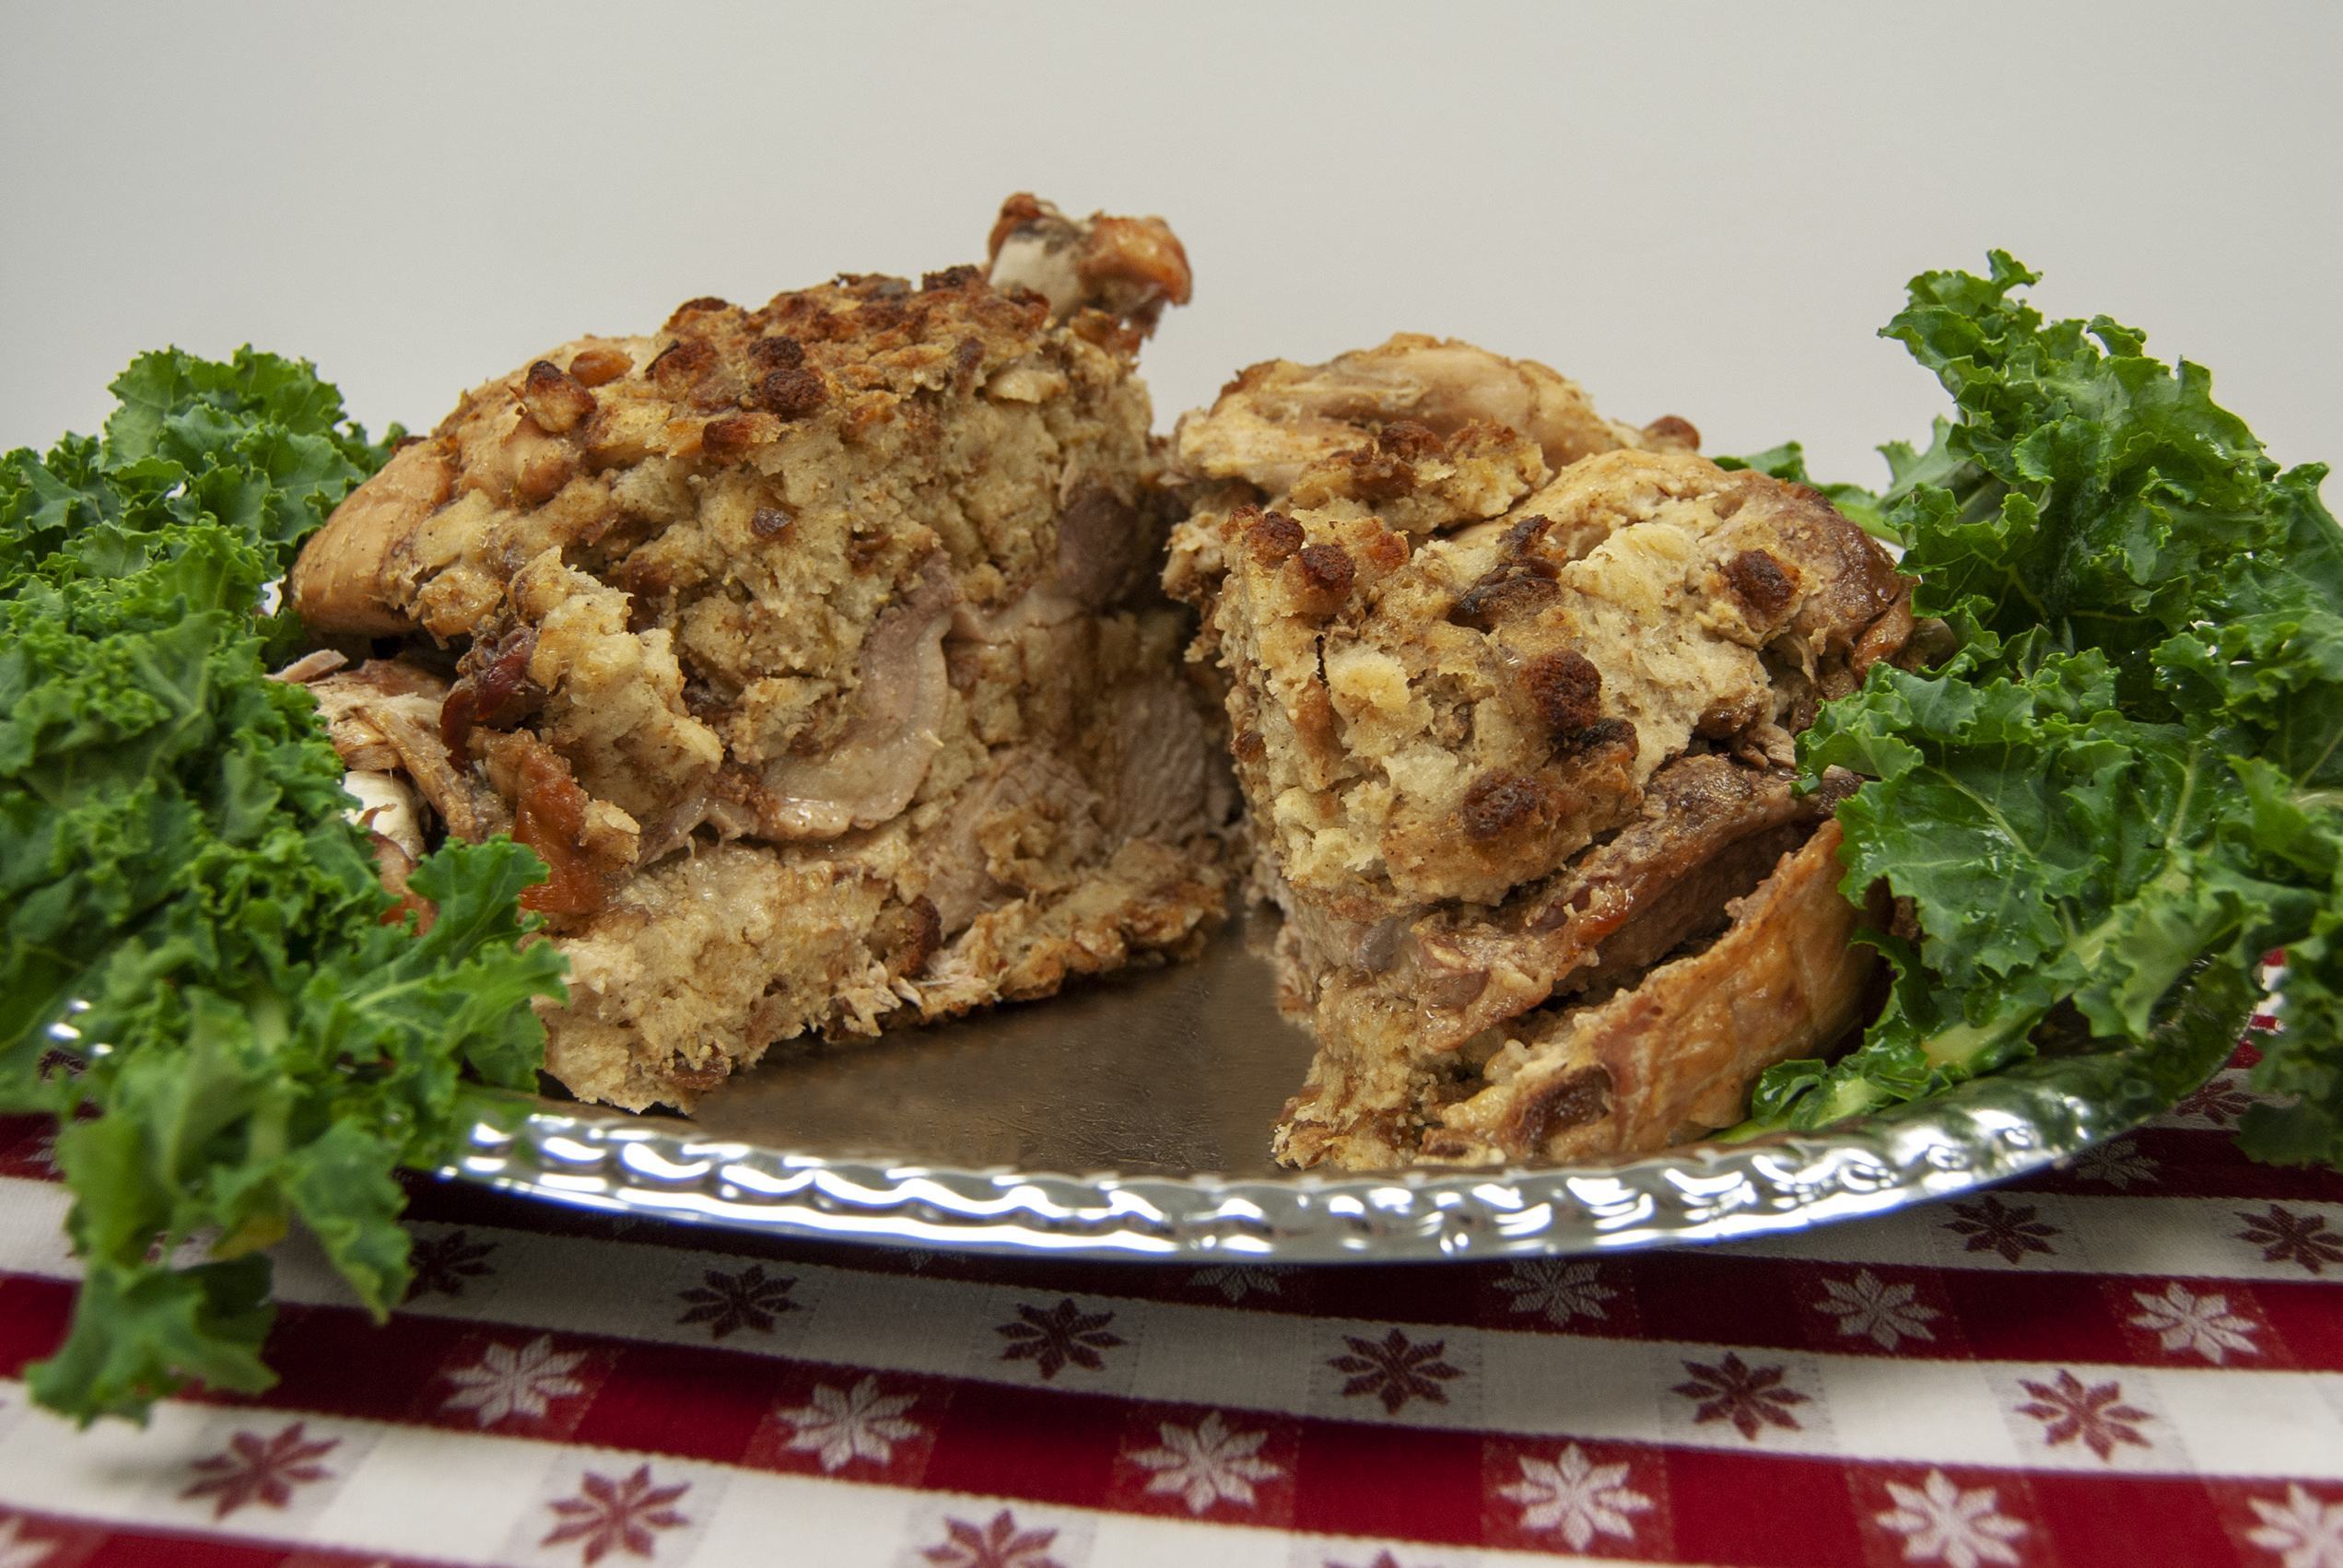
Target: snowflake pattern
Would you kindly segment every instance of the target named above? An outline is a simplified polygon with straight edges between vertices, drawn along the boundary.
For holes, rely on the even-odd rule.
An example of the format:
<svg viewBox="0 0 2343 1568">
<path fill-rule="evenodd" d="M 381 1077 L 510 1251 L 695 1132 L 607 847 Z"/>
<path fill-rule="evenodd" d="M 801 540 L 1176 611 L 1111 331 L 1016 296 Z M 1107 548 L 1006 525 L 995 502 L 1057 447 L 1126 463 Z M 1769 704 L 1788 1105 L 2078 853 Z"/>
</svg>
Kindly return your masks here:
<svg viewBox="0 0 2343 1568">
<path fill-rule="evenodd" d="M 466 1231 L 457 1230 L 436 1238 L 415 1240 L 409 1255 L 414 1273 L 403 1301 L 411 1302 L 429 1293 L 460 1298 L 463 1293 L 465 1280 L 486 1277 L 494 1271 L 486 1260 L 499 1244 L 470 1242 Z"/>
<path fill-rule="evenodd" d="M 1216 1288 L 1231 1305 L 1239 1303 L 1253 1292 L 1274 1297 L 1282 1294 L 1282 1286 L 1275 1271 L 1264 1267 L 1246 1265 L 1220 1265 L 1195 1271 L 1188 1281 L 1189 1288 Z"/>
<path fill-rule="evenodd" d="M 2255 1097 L 2237 1087 L 2238 1080 L 2234 1074 L 2221 1073 L 2179 1101 L 2170 1114 L 2174 1117 L 2201 1117 L 2219 1128 L 2231 1128 L 2255 1103 Z"/>
<path fill-rule="evenodd" d="M 1412 1398 L 1444 1405 L 1448 1401 L 1440 1383 L 1463 1376 L 1463 1371 L 1441 1360 L 1445 1340 L 1416 1346 L 1396 1327 L 1381 1343 L 1347 1335 L 1344 1340 L 1353 1353 L 1328 1360 L 1327 1365 L 1351 1375 L 1341 1392 L 1348 1398 L 1370 1394 L 1379 1398 L 1388 1414 L 1396 1415 Z"/>
<path fill-rule="evenodd" d="M 333 1473 L 317 1461 L 341 1443 L 339 1438 L 308 1441 L 303 1422 L 294 1422 L 265 1441 L 248 1430 L 235 1433 L 225 1451 L 193 1462 L 192 1469 L 205 1477 L 179 1493 L 183 1500 L 208 1496 L 215 1499 L 214 1518 L 222 1518 L 254 1502 L 281 1511 L 289 1506 L 295 1488 L 326 1479 Z"/>
<path fill-rule="evenodd" d="M 1017 1305 L 1020 1321 L 996 1327 L 996 1334 L 1013 1341 L 1002 1352 L 1002 1361 L 1034 1360 L 1045 1383 L 1070 1363 L 1095 1372 L 1105 1369 L 1100 1352 L 1124 1345 L 1127 1341 L 1106 1329 L 1116 1315 L 1112 1312 L 1091 1315 L 1081 1314 L 1071 1298 L 1066 1298 L 1048 1312 L 1023 1303 Z"/>
<path fill-rule="evenodd" d="M 2159 1163 L 2139 1151 L 2128 1137 L 2089 1148 L 2066 1163 L 2067 1171 L 2076 1179 L 2107 1186 L 2126 1192 L 2134 1183 L 2150 1187 L 2158 1181 Z"/>
<path fill-rule="evenodd" d="M 2162 1349 L 2170 1354 L 2192 1350 L 2219 1366 L 2230 1352 L 2251 1356 L 2259 1352 L 2251 1337 L 2259 1327 L 2250 1318 L 2230 1312 L 2226 1294 L 2197 1295 L 2174 1281 L 2161 1296 L 2143 1292 L 2133 1292 L 2133 1299 L 2143 1310 L 2128 1319 L 2130 1324 L 2160 1334 Z"/>
<path fill-rule="evenodd" d="M 12 1516 L 0 1520 L 0 1568 L 38 1568 L 51 1557 L 60 1543 L 54 1540 L 23 1535 L 21 1531 L 24 1521 L 18 1517 Z"/>
<path fill-rule="evenodd" d="M 547 1504 L 561 1521 L 538 1543 L 543 1547 L 581 1542 L 581 1563 L 592 1565 L 615 1549 L 643 1559 L 653 1556 L 657 1539 L 652 1531 L 673 1529 L 689 1524 L 688 1518 L 672 1506 L 691 1487 L 689 1481 L 654 1488 L 647 1462 L 622 1481 L 615 1481 L 596 1472 L 585 1471 L 577 1496 L 559 1499 Z"/>
<path fill-rule="evenodd" d="M 1941 1562 L 1949 1568 L 1978 1568 L 1984 1563 L 2016 1564 L 2021 1561 L 2012 1544 L 2027 1533 L 2029 1526 L 1997 1511 L 1997 1488 L 1962 1490 L 1940 1469 L 1931 1469 L 1919 1488 L 1887 1481 L 1885 1490 L 1898 1506 L 1873 1515 L 1883 1528 L 1904 1538 L 1904 1558 L 1907 1562 Z"/>
<path fill-rule="evenodd" d="M 794 1429 L 786 1448 L 817 1454 L 824 1472 L 835 1473 L 858 1457 L 882 1467 L 891 1462 L 894 1444 L 912 1441 L 924 1434 L 923 1427 L 903 1417 L 916 1401 L 916 1395 L 881 1395 L 876 1375 L 865 1375 L 850 1391 L 843 1392 L 824 1384 L 814 1387 L 808 1405 L 778 1412 Z"/>
<path fill-rule="evenodd" d="M 1584 1552 L 1598 1534 L 1613 1536 L 1632 1544 L 1635 1527 L 1630 1515 L 1652 1509 L 1652 1499 L 1625 1486 L 1630 1468 L 1625 1462 L 1597 1466 L 1574 1442 L 1552 1463 L 1525 1454 L 1517 1457 L 1522 1480 L 1499 1489 L 1499 1495 L 1523 1507 L 1520 1527 L 1529 1532 L 1558 1531 L 1572 1550 Z"/>
<path fill-rule="evenodd" d="M 1905 1337 L 1933 1342 L 1934 1335 L 1926 1324 L 1942 1314 L 1915 1301 L 1916 1286 L 1909 1282 L 1884 1283 L 1868 1269 L 1861 1269 L 1853 1282 L 1824 1279 L 1825 1299 L 1813 1303 L 1815 1310 L 1838 1318 L 1838 1334 L 1846 1337 L 1869 1337 L 1884 1351 L 1893 1352 Z"/>
<path fill-rule="evenodd" d="M 958 1518 L 945 1519 L 946 1540 L 923 1551 L 926 1560 L 941 1568 L 1064 1568 L 1045 1552 L 1059 1532 L 1054 1529 L 1018 1530 L 1011 1510 L 1003 1509 L 982 1527 Z"/>
<path fill-rule="evenodd" d="M 1162 1446 L 1133 1452 L 1129 1457 L 1141 1468 L 1155 1472 L 1145 1486 L 1148 1493 L 1180 1497 L 1190 1515 L 1200 1516 L 1223 1501 L 1248 1509 L 1257 1504 L 1254 1483 L 1272 1480 L 1285 1473 L 1282 1468 L 1258 1457 L 1268 1432 L 1235 1432 L 1216 1410 L 1192 1429 L 1167 1422 L 1157 1426 Z"/>
<path fill-rule="evenodd" d="M 2035 1207 L 2005 1205 L 1995 1196 L 1987 1193 L 1975 1203 L 1954 1202 L 1950 1206 L 1960 1218 L 1944 1223 L 1942 1228 L 1967 1236 L 1965 1252 L 1995 1251 L 2011 1264 L 2019 1264 L 2027 1253 L 2056 1254 L 2047 1238 L 2061 1234 L 2059 1228 L 2035 1219 Z"/>
<path fill-rule="evenodd" d="M 2112 1380 L 2088 1388 L 2068 1370 L 2060 1370 L 2056 1387 L 2023 1379 L 2021 1385 L 2034 1399 L 2018 1408 L 2018 1412 L 2044 1422 L 2044 1439 L 2047 1446 L 2057 1446 L 2079 1439 L 2103 1461 L 2113 1462 L 2114 1449 L 2119 1443 L 2148 1449 L 2154 1445 L 2137 1431 L 2135 1424 L 2153 1419 L 2150 1413 L 2122 1403 L 2120 1383 Z"/>
<path fill-rule="evenodd" d="M 2284 1503 L 2256 1498 L 2246 1499 L 2262 1523 L 2246 1534 L 2247 1540 L 2279 1555 L 2285 1568 L 2343 1568 L 2343 1503 L 2325 1504 L 2298 1483 L 2290 1483 Z"/>
<path fill-rule="evenodd" d="M 1786 1407 L 1809 1402 L 1809 1397 L 1784 1385 L 1784 1368 L 1778 1365 L 1751 1370 L 1729 1351 L 1720 1364 L 1714 1366 L 1686 1361 L 1682 1363 L 1694 1380 L 1674 1387 L 1672 1392 L 1699 1403 L 1693 1419 L 1696 1425 L 1720 1420 L 1728 1421 L 1746 1440 L 1756 1442 L 1761 1422 L 1786 1430 L 1804 1430 Z"/>
<path fill-rule="evenodd" d="M 754 1264 L 736 1275 L 710 1270 L 703 1273 L 704 1285 L 676 1292 L 678 1298 L 691 1306 L 675 1320 L 678 1325 L 709 1324 L 712 1340 L 720 1340 L 743 1328 L 771 1335 L 777 1315 L 802 1309 L 789 1295 L 795 1279 L 767 1279 L 761 1264 Z"/>
<path fill-rule="evenodd" d="M 2329 1233 L 2325 1216 L 2314 1214 L 2298 1215 L 2273 1201 L 2263 1215 L 2235 1211 L 2237 1217 L 2246 1222 L 2247 1231 L 2235 1234 L 2238 1238 L 2263 1248 L 2263 1261 L 2270 1263 L 2297 1262 L 2313 1275 L 2319 1275 L 2325 1264 L 2343 1264 L 2343 1235 Z"/>
<path fill-rule="evenodd" d="M 1599 1322 L 1607 1317 L 1602 1303 L 1617 1298 L 1619 1292 L 1599 1282 L 1599 1265 L 1594 1262 L 1556 1259 L 1536 1259 L 1511 1264 L 1508 1277 L 1495 1281 L 1496 1288 L 1513 1296 L 1508 1310 L 1517 1313 L 1541 1313 L 1553 1327 L 1565 1328 L 1577 1316 Z"/>
<path fill-rule="evenodd" d="M 442 1413 L 471 1410 L 479 1428 L 492 1427 L 515 1413 L 530 1419 L 544 1419 L 552 1400 L 584 1393 L 584 1385 L 568 1375 L 586 1358 L 583 1352 L 556 1352 L 550 1335 L 542 1335 L 520 1349 L 498 1342 L 487 1345 L 478 1364 L 459 1369 L 447 1375 L 460 1390 L 442 1405 Z"/>
</svg>

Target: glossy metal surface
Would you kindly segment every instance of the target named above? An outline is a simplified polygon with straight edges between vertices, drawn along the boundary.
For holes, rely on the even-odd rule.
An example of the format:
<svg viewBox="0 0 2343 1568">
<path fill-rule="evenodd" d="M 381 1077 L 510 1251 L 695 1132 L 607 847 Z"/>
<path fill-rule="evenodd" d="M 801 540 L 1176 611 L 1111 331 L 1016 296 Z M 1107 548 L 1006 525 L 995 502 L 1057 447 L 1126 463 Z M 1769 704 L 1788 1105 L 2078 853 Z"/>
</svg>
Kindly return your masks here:
<svg viewBox="0 0 2343 1568">
<path fill-rule="evenodd" d="M 1057 998 L 871 1044 L 764 1064 L 705 1098 L 689 1122 L 542 1101 L 501 1128 L 483 1121 L 450 1174 L 561 1202 L 732 1227 L 923 1247 L 1138 1258 L 1228 1255 L 1277 1260 L 1400 1259 L 1586 1251 L 1732 1237 L 1809 1226 L 1946 1197 L 2033 1170 L 2140 1123 L 2219 1064 L 2243 1015 L 2207 1004 L 2173 1026 L 2189 1037 L 2181 1072 L 2144 1073 L 2126 1052 L 2032 1062 L 1928 1102 L 1809 1136 L 1694 1147 L 1604 1168 L 1330 1174 L 1281 1172 L 1267 1160 L 1268 1130 L 1307 1066 L 1310 1040 L 1278 1016 L 1260 931 L 1233 924 L 1198 962 L 1087 982 Z"/>
</svg>

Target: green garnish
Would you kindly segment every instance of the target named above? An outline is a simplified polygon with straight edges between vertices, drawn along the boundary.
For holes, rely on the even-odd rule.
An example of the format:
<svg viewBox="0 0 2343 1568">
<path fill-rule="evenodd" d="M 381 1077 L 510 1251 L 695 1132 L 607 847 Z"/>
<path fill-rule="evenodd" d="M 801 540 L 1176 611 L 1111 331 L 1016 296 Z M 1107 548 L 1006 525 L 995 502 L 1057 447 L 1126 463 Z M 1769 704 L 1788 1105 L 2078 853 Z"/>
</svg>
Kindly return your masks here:
<svg viewBox="0 0 2343 1568">
<path fill-rule="evenodd" d="M 85 1422 L 103 1413 L 135 1417 L 191 1379 L 245 1392 L 275 1382 L 258 1354 L 272 1320 L 267 1248 L 298 1215 L 378 1317 L 402 1297 L 410 1275 L 396 1165 L 434 1164 L 481 1106 L 461 1073 L 509 1089 L 533 1089 L 544 1037 L 527 1000 L 561 993 L 562 961 L 545 942 L 524 947 L 515 895 L 545 873 L 533 855 L 507 840 L 450 845 L 417 866 L 409 886 L 439 907 L 429 933 L 380 922 L 390 905 L 309 694 L 266 674 L 301 642 L 294 615 L 258 614 L 264 592 L 340 498 L 384 462 L 392 442 L 369 443 L 309 365 L 244 350 L 225 365 L 170 351 L 142 357 L 111 387 L 121 402 L 101 439 L 66 437 L 44 459 L 20 449 L 0 462 L 0 1109 L 57 1116 L 56 1159 L 76 1199 L 68 1227 L 88 1269 L 66 1343 L 28 1374 L 36 1398 Z M 171 1257 L 191 1237 L 208 1240 L 199 1262 Z"/>
<path fill-rule="evenodd" d="M 2030 1055 L 2055 1012 L 2079 1017 L 2095 1039 L 2150 1047 L 2159 1011 L 2185 980 L 2236 993 L 2269 950 L 2288 952 L 2281 1032 L 2264 1040 L 2253 1086 L 2294 1103 L 2254 1107 L 2240 1140 L 2257 1158 L 2343 1164 L 2343 967 L 2336 949 L 2343 805 L 2343 533 L 2318 497 L 2323 465 L 2279 472 L 2242 421 L 2212 403 L 2208 372 L 2147 357 L 2143 335 L 2104 318 L 2049 322 L 2009 294 L 2037 276 L 1997 251 L 1986 279 L 1956 271 L 1915 277 L 1908 308 L 1885 329 L 1939 377 L 1958 405 L 1926 452 L 1885 447 L 1894 483 L 1880 497 L 1852 497 L 1906 544 L 1917 614 L 1944 616 L 1961 642 L 1951 661 L 1923 674 L 1876 665 L 1863 690 L 1826 708 L 1798 745 L 1809 776 L 1838 764 L 1869 780 L 1838 809 L 1851 894 L 1881 878 L 1915 906 L 1923 942 L 1877 936 L 1897 972 L 1893 998 L 1857 1049 L 1835 1063 L 1787 1062 L 1760 1081 L 1754 1126 L 1806 1129 L 1935 1093 Z M 1763 468 L 1798 461 L 1787 447 L 1747 461 Z"/>
</svg>

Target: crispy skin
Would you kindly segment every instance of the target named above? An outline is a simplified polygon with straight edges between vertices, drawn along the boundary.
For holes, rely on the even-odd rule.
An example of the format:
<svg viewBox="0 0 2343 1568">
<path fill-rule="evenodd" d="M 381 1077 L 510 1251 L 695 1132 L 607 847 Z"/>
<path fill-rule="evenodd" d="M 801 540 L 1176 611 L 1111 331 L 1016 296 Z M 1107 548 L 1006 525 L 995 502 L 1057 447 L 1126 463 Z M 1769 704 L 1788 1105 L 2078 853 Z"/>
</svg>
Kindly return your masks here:
<svg viewBox="0 0 2343 1568">
<path fill-rule="evenodd" d="M 1309 368 L 1281 359 L 1250 366 L 1224 389 L 1212 409 L 1184 415 L 1175 438 L 1179 464 L 1195 478 L 1242 480 L 1306 509 L 1338 495 L 1392 502 L 1428 490 L 1456 508 L 1483 507 L 1510 480 L 1499 470 L 1481 472 L 1453 446 L 1468 429 L 1509 435 L 1504 446 L 1533 449 L 1543 469 L 1529 485 L 1585 456 L 1623 447 L 1696 451 L 1697 432 L 1680 419 L 1640 432 L 1599 415 L 1580 387 L 1538 362 L 1507 359 L 1459 341 L 1402 333 L 1380 345 Z M 1533 463 L 1517 456 L 1516 472 L 1529 473 Z"/>
<path fill-rule="evenodd" d="M 1084 221 L 1070 218 L 1052 205 L 1022 192 L 1005 201 L 988 240 L 988 263 L 992 283 L 1003 292 L 1024 287 L 1041 295 L 1060 316 L 1086 303 L 1120 319 L 1141 337 L 1152 333 L 1166 305 L 1186 305 L 1191 296 L 1192 277 L 1183 245 L 1160 217 L 1130 218 L 1094 214 Z"/>
<path fill-rule="evenodd" d="M 1006 256 L 1054 219 L 1081 240 L 1064 298 L 964 265 L 910 281 L 851 275 L 749 309 L 692 299 L 651 335 L 576 340 L 467 394 L 448 419 L 347 500 L 298 563 L 289 592 L 310 626 L 326 634 L 418 633 L 462 655 L 434 724 L 451 830 L 510 828 L 550 861 L 553 880 L 529 895 L 572 960 L 571 1002 L 547 1012 L 550 1067 L 578 1094 L 626 1106 L 680 1105 L 779 1041 L 811 1034 L 845 1037 L 1052 989 L 1067 976 L 1189 949 L 1219 917 L 1229 873 L 1222 842 L 1234 805 L 1210 712 L 1179 668 L 1184 614 L 1156 592 L 1151 563 L 1174 516 L 1133 357 L 1154 314 L 1188 289 L 1177 242 L 1157 220 L 1069 220 L 1013 197 L 994 248 Z"/>
<path fill-rule="evenodd" d="M 1197 503 L 1176 534 L 1166 583 L 1205 613 L 1195 655 L 1224 671 L 1236 771 L 1250 810 L 1258 886 L 1287 913 L 1285 995 L 1318 1035 L 1319 1059 L 1277 1134 L 1280 1158 L 1369 1169 L 1459 1155 L 1424 1141 L 1508 1022 L 1561 994 L 1607 995 L 1682 944 L 1724 928 L 1726 908 L 1811 831 L 1829 803 L 1789 791 L 1793 732 L 1911 636 L 1907 583 L 1879 547 L 1810 489 L 1713 465 L 1687 450 L 1697 435 L 1671 419 L 1637 430 L 1603 419 L 1560 377 L 1458 345 L 1406 336 L 1326 367 L 1256 366 L 1178 428 L 1177 455 Z"/>
</svg>

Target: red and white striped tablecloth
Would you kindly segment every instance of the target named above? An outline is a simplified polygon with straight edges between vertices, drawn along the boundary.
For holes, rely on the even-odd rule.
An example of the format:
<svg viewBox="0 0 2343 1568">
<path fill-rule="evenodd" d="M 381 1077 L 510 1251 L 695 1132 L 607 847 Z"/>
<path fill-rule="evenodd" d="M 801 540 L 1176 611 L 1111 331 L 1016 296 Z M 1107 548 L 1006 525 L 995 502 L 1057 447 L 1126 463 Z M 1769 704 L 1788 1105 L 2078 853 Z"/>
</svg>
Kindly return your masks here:
<svg viewBox="0 0 2343 1568">
<path fill-rule="evenodd" d="M 568 1211 L 426 1178 L 411 1183 L 418 1281 L 387 1328 L 371 1325 L 320 1259 L 291 1243 L 277 1265 L 282 1314 L 266 1354 L 283 1381 L 265 1397 L 173 1398 L 143 1429 L 111 1422 L 81 1433 L 27 1402 L 18 1369 L 55 1346 L 75 1287 L 41 1124 L 0 1126 L 0 1568 L 144 1563 L 905 1564 L 907 1568 L 1117 1568 L 1149 1565 L 1405 1568 L 1583 1560 L 1733 1564 L 2207 1564 L 2343 1568 L 2343 1176 L 2247 1164 L 2226 1136 L 2248 1098 L 2234 1067 L 2153 1127 L 2016 1188 L 1878 1219 L 1734 1246 L 1589 1258 L 1408 1266 L 1209 1267 L 988 1258 L 787 1241 Z"/>
</svg>

